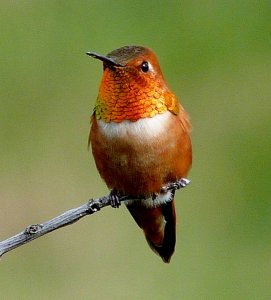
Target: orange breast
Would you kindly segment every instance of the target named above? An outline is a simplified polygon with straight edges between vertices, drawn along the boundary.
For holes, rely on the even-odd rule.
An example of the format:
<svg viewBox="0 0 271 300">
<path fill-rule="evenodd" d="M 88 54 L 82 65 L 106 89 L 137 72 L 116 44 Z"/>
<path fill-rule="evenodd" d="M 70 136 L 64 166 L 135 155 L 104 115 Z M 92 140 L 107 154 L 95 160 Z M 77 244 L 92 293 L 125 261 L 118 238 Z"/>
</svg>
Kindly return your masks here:
<svg viewBox="0 0 271 300">
<path fill-rule="evenodd" d="M 184 112 L 178 116 L 166 111 L 163 115 L 158 115 L 152 118 L 141 119 L 135 122 L 125 121 L 118 123 L 106 123 L 97 119 L 93 116 L 90 134 L 90 140 L 94 157 L 98 171 L 110 189 L 114 189 L 127 195 L 134 196 L 148 196 L 155 192 L 159 192 L 161 187 L 165 184 L 176 180 L 186 176 L 190 168 L 192 159 L 191 150 L 191 144 L 189 136 L 189 129 L 187 125 L 187 117 Z"/>
</svg>

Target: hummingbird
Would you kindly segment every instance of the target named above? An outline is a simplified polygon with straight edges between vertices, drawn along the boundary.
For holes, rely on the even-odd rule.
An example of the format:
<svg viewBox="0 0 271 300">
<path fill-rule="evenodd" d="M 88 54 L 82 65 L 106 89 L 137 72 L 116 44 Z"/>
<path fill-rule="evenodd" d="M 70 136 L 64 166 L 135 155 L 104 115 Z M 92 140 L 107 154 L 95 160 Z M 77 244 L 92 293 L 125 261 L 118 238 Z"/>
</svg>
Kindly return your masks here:
<svg viewBox="0 0 271 300">
<path fill-rule="evenodd" d="M 125 46 L 112 51 L 105 56 L 92 52 L 87 52 L 88 55 L 103 62 L 103 73 L 97 99 L 91 119 L 91 125 L 89 139 L 97 169 L 108 188 L 117 193 L 131 197 L 125 203 L 130 213 L 138 225 L 143 231 L 147 241 L 152 250 L 161 257 L 164 262 L 169 263 L 175 249 L 176 237 L 176 219 L 174 197 L 174 191 L 161 192 L 161 188 L 167 184 L 187 176 L 192 163 L 192 149 L 190 137 L 190 131 L 191 127 L 189 117 L 177 98 L 170 90 L 162 74 L 157 57 L 151 49 L 140 46 Z"/>
</svg>

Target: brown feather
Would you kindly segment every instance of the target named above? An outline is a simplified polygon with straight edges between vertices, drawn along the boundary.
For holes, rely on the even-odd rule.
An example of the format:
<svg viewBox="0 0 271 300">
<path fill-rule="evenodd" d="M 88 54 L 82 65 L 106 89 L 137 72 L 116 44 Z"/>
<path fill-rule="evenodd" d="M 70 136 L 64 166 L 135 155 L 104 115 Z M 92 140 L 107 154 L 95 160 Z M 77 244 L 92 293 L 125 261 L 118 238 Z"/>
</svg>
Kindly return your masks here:
<svg viewBox="0 0 271 300">
<path fill-rule="evenodd" d="M 159 192 L 162 186 L 169 182 L 173 182 L 181 178 L 186 176 L 191 165 L 192 158 L 191 145 L 188 128 L 189 120 L 184 118 L 184 110 L 177 116 L 172 114 L 159 137 L 142 142 L 140 137 L 122 136 L 116 136 L 112 138 L 104 134 L 99 127 L 95 116 L 93 117 L 90 135 L 91 145 L 97 168 L 101 176 L 105 181 L 108 187 L 131 196 L 147 196 Z"/>
<path fill-rule="evenodd" d="M 169 182 L 173 182 L 187 175 L 192 162 L 191 144 L 189 136 L 190 125 L 188 117 L 181 106 L 178 115 L 172 114 L 164 128 L 164 132 L 160 134 L 158 138 L 154 138 L 143 143 L 139 140 L 132 136 L 117 136 L 112 138 L 102 132 L 99 127 L 94 115 L 90 135 L 90 139 L 93 153 L 97 167 L 101 176 L 105 181 L 108 187 L 116 190 L 130 196 L 137 197 L 143 196 L 147 197 L 155 193 L 159 192 L 162 186 Z M 153 251 L 160 255 L 164 262 L 169 262 L 175 248 L 176 234 L 175 207 L 173 202 L 168 202 L 160 206 L 148 208 L 137 201 L 135 201 L 126 206 L 137 223 L 143 230 L 148 243 Z"/>
</svg>

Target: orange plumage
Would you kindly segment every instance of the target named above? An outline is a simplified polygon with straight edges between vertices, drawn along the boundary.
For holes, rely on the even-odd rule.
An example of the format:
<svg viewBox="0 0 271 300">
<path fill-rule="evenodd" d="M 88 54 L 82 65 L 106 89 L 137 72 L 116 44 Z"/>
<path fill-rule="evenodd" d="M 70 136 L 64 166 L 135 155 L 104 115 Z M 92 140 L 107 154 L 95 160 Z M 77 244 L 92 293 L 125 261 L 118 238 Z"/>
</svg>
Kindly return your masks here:
<svg viewBox="0 0 271 300">
<path fill-rule="evenodd" d="M 104 65 L 104 71 L 97 101 L 93 114 L 89 139 L 97 168 L 101 176 L 105 181 L 108 187 L 131 197 L 144 197 L 149 199 L 143 200 L 132 200 L 126 202 L 127 207 L 137 223 L 143 230 L 147 240 L 152 249 L 161 256 L 165 262 L 169 262 L 175 247 L 175 207 L 171 192 L 160 194 L 161 187 L 170 182 L 174 182 L 179 179 L 186 176 L 192 163 L 192 152 L 189 134 L 190 124 L 188 116 L 174 94 L 170 91 L 162 75 L 157 58 L 150 49 L 138 46 L 126 46 L 113 51 L 106 56 L 102 56 L 95 53 L 87 53 L 103 61 Z"/>
</svg>

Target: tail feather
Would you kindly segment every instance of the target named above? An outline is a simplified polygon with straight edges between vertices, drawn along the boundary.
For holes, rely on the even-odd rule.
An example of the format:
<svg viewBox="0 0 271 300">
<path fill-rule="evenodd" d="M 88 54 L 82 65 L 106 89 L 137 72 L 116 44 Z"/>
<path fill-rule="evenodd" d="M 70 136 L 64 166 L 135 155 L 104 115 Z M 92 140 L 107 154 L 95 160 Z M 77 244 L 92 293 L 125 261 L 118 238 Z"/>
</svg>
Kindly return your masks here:
<svg viewBox="0 0 271 300">
<path fill-rule="evenodd" d="M 150 208 L 135 202 L 126 206 L 137 223 L 143 230 L 147 241 L 152 250 L 162 258 L 164 262 L 169 263 L 172 255 L 174 253 L 176 240 L 176 221 L 174 200 L 161 205 L 157 207 L 152 207 Z"/>
<path fill-rule="evenodd" d="M 148 243 L 154 252 L 155 252 L 160 255 L 164 262 L 169 263 L 172 255 L 174 253 L 176 241 L 176 223 L 175 210 L 175 206 L 173 201 L 171 201 L 161 206 L 164 217 L 165 218 L 164 237 L 162 245 L 157 245 L 153 244 L 151 240 L 150 241 L 146 235 L 146 238 L 148 242 Z"/>
</svg>

